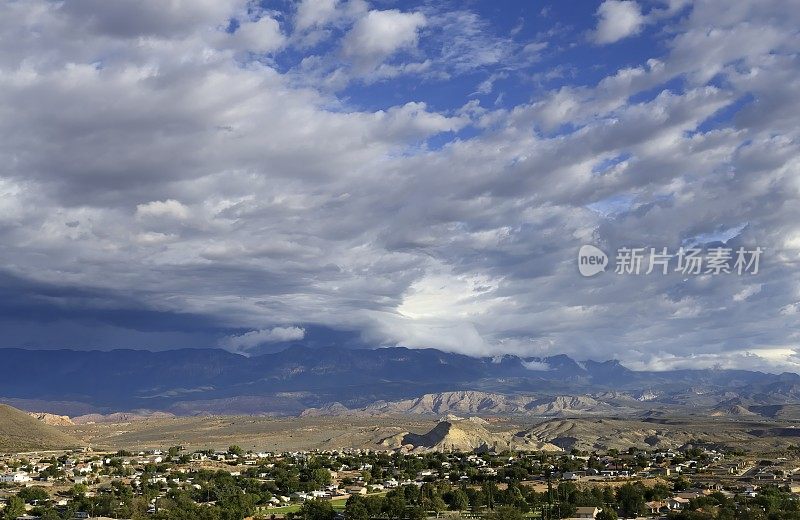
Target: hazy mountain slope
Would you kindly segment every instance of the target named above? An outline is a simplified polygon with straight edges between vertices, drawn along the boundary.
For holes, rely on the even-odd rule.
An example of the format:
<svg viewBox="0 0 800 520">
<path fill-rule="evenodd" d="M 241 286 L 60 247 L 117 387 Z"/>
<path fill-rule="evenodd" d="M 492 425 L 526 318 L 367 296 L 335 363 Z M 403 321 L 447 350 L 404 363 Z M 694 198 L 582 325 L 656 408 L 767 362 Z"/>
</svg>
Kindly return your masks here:
<svg viewBox="0 0 800 520">
<path fill-rule="evenodd" d="M 732 397 L 746 398 L 755 405 L 794 403 L 800 399 L 800 377 L 796 374 L 769 374 L 739 370 L 680 370 L 665 372 L 639 372 L 628 369 L 616 361 L 576 361 L 564 355 L 536 358 L 522 358 L 510 355 L 490 358 L 476 358 L 429 349 L 388 348 L 355 350 L 335 347 L 313 349 L 297 345 L 282 351 L 248 358 L 217 349 L 187 349 L 159 352 L 124 350 L 93 352 L 64 350 L 34 351 L 19 349 L 0 349 L 5 369 L 0 385 L 0 401 L 37 404 L 25 407 L 49 413 L 105 413 L 146 410 L 188 414 L 205 413 L 298 414 L 305 409 L 339 403 L 349 409 L 365 408 L 382 401 L 404 413 L 515 413 L 522 406 L 528 414 L 553 415 L 577 413 L 625 414 L 626 399 L 594 398 L 599 404 L 573 396 L 618 392 L 627 395 L 647 395 L 653 402 L 691 407 L 712 407 Z M 566 396 L 561 402 L 522 403 L 517 395 Z M 47 378 L 30 377 L 31 366 Z"/>
<path fill-rule="evenodd" d="M 425 414 L 429 415 L 456 414 L 514 414 L 524 412 L 526 406 L 531 400 L 531 396 L 520 396 L 474 391 L 457 391 L 426 394 L 417 398 L 392 402 L 375 403 L 362 409 L 364 413 L 399 414 Z"/>
<path fill-rule="evenodd" d="M 526 408 L 528 412 L 534 415 L 548 416 L 563 415 L 609 413 L 614 411 L 614 407 L 608 404 L 601 402 L 590 396 L 558 396 L 551 398 L 540 399 L 529 404 Z"/>
<path fill-rule="evenodd" d="M 0 451 L 14 452 L 41 449 L 60 449 L 80 446 L 80 442 L 76 439 L 43 422 L 32 417 L 25 412 L 9 406 L 0 404 Z"/>
<path fill-rule="evenodd" d="M 720 402 L 710 410 L 710 415 L 717 417 L 755 417 L 759 415 L 758 413 L 748 410 L 749 402 L 737 397 Z"/>
<path fill-rule="evenodd" d="M 752 405 L 747 408 L 749 412 L 774 419 L 795 421 L 800 420 L 800 404 L 793 404 L 767 405 Z"/>
<path fill-rule="evenodd" d="M 303 412 L 304 416 L 400 415 L 411 414 L 440 416 L 445 414 L 468 415 L 513 415 L 546 416 L 613 415 L 618 416 L 635 414 L 643 410 L 634 406 L 640 404 L 631 397 L 623 399 L 617 394 L 608 395 L 608 402 L 599 400 L 591 396 L 569 396 L 565 395 L 553 396 L 511 395 L 474 391 L 450 391 L 423 395 L 416 398 L 390 402 L 382 401 L 357 409 L 348 409 L 340 403 L 334 403 L 325 407 L 309 409 Z"/>
<path fill-rule="evenodd" d="M 109 414 L 90 414 L 78 416 L 71 419 L 73 425 L 98 424 L 105 424 L 109 423 L 116 424 L 155 419 L 161 419 L 173 417 L 175 415 L 162 412 L 144 413 L 125 413 L 120 412 Z"/>
</svg>

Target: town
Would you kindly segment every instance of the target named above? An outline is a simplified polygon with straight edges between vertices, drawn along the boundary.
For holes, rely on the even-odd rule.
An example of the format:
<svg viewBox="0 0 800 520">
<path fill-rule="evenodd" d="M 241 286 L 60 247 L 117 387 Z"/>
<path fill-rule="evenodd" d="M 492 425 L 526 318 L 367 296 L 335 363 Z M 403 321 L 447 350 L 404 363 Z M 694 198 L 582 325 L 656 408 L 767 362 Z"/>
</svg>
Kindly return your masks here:
<svg viewBox="0 0 800 520">
<path fill-rule="evenodd" d="M 224 451 L 204 450 L 188 451 L 177 445 L 166 450 L 98 452 L 89 449 L 4 455 L 0 460 L 0 514 L 4 520 L 85 520 L 90 518 L 240 520 L 247 518 L 262 519 L 357 520 L 380 519 L 474 518 L 508 520 L 524 518 L 602 520 L 650 517 L 693 520 L 774 519 L 800 518 L 800 451 L 794 447 L 766 458 L 715 447 L 686 445 L 679 449 L 646 451 L 632 448 L 625 452 L 527 452 L 515 451 L 472 453 L 431 451 L 419 452 L 356 450 L 273 453 L 246 451 L 235 445 Z"/>
</svg>

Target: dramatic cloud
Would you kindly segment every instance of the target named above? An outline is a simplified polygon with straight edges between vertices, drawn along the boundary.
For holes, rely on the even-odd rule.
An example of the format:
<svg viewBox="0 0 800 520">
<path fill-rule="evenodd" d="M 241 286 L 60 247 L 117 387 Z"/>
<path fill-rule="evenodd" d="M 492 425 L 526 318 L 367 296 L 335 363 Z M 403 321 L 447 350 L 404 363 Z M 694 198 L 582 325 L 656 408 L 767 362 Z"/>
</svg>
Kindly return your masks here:
<svg viewBox="0 0 800 520">
<path fill-rule="evenodd" d="M 234 352 L 243 353 L 265 343 L 272 343 L 302 340 L 305 335 L 305 329 L 298 327 L 273 327 L 275 328 L 251 331 L 240 335 L 234 335 L 224 338 L 220 343 L 221 346 Z"/>
<path fill-rule="evenodd" d="M 360 346 L 434 347 L 476 355 L 568 353 L 580 359 L 617 357 L 632 367 L 725 366 L 799 371 L 800 239 L 796 203 L 800 196 L 800 65 L 797 32 L 800 14 L 790 0 L 667 2 L 606 1 L 602 5 L 554 3 L 544 12 L 527 4 L 512 14 L 477 4 L 306 0 L 270 10 L 244 0 L 187 2 L 0 1 L 0 289 L 5 346 L 96 348 L 220 347 L 251 353 L 299 339 L 329 345 L 325 336 Z M 588 279 L 578 274 L 576 254 L 585 243 L 611 253 L 621 246 L 671 249 L 689 245 L 764 248 L 758 275 L 616 275 L 613 267 Z"/>
</svg>

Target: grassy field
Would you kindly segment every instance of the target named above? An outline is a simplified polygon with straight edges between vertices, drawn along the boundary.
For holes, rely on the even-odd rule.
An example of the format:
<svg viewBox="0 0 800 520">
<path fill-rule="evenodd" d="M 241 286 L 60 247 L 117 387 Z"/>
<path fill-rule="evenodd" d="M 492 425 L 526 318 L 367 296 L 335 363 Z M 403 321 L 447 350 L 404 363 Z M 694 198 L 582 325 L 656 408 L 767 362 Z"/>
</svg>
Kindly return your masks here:
<svg viewBox="0 0 800 520">
<path fill-rule="evenodd" d="M 260 508 L 258 513 L 269 514 L 284 514 L 292 512 L 297 512 L 301 509 L 301 504 L 291 504 L 286 506 L 265 508 Z M 344 511 L 347 499 L 345 496 L 341 498 L 335 498 L 330 501 L 336 511 Z"/>
<path fill-rule="evenodd" d="M 291 504 L 286 506 L 266 508 L 261 508 L 259 512 L 269 514 L 283 514 L 292 512 L 296 512 L 300 510 L 301 504 Z M 338 497 L 332 499 L 330 501 L 336 511 L 344 511 L 348 497 Z M 370 496 L 374 497 L 387 495 L 385 490 L 380 492 L 372 493 L 365 496 Z"/>
</svg>

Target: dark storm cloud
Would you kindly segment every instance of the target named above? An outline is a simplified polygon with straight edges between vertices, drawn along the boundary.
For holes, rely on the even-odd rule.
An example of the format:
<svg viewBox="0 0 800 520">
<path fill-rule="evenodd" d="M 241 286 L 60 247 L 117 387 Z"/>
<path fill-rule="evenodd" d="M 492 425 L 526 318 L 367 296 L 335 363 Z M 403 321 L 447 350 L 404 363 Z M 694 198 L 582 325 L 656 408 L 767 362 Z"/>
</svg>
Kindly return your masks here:
<svg viewBox="0 0 800 520">
<path fill-rule="evenodd" d="M 566 353 L 582 358 L 620 358 L 633 366 L 657 368 L 690 364 L 797 368 L 800 233 L 796 205 L 800 192 L 797 30 L 800 20 L 791 2 L 701 2 L 632 9 L 628 24 L 616 25 L 607 8 L 591 14 L 582 42 L 592 54 L 645 33 L 654 40 L 651 56 L 588 79 L 537 66 L 543 52 L 565 52 L 559 33 L 544 31 L 528 42 L 511 41 L 474 12 L 406 6 L 395 10 L 354 0 L 332 4 L 304 2 L 273 13 L 246 1 L 158 2 L 65 1 L 0 2 L 0 257 L 2 262 L 0 317 L 9 346 L 135 347 L 220 346 L 251 354 L 299 341 L 435 347 L 476 355 Z M 613 276 L 580 278 L 574 261 L 579 246 L 589 242 L 610 250 L 626 244 L 675 248 L 699 236 L 712 237 L 730 229 L 741 230 L 726 245 L 766 248 L 762 272 L 752 277 Z M 427 84 L 473 82 L 480 73 L 480 86 L 469 84 L 462 102 L 446 110 L 423 102 Z M 480 102 L 478 98 L 513 80 L 520 91 L 537 84 L 537 91 L 512 104 Z M 360 108 L 352 95 L 376 86 L 384 95 Z M 411 101 L 390 95 L 399 84 L 414 85 Z"/>
</svg>

